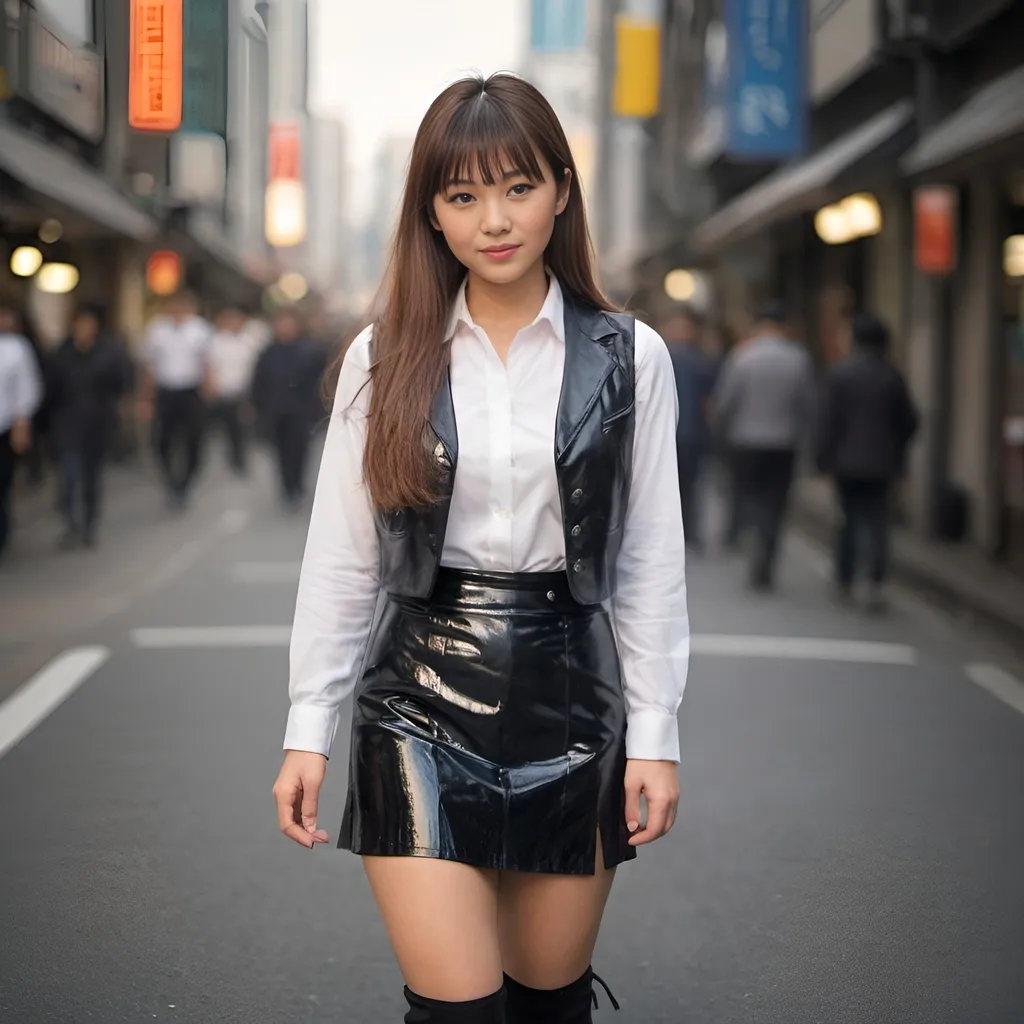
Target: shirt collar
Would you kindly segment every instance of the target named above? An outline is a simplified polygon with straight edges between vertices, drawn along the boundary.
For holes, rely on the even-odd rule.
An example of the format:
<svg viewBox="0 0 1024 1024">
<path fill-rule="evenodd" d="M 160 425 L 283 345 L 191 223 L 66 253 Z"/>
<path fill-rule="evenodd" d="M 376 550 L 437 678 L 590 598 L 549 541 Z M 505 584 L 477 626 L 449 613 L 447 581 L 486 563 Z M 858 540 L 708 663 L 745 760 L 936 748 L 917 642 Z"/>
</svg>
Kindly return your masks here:
<svg viewBox="0 0 1024 1024">
<path fill-rule="evenodd" d="M 531 328 L 546 322 L 560 342 L 565 342 L 564 317 L 564 300 L 562 290 L 555 276 L 548 271 L 549 287 L 545 300 L 536 317 L 526 329 Z M 445 343 L 451 341 L 460 326 L 464 325 L 473 330 L 476 326 L 469 311 L 466 299 L 467 280 L 464 280 L 455 299 L 444 338 Z"/>
</svg>

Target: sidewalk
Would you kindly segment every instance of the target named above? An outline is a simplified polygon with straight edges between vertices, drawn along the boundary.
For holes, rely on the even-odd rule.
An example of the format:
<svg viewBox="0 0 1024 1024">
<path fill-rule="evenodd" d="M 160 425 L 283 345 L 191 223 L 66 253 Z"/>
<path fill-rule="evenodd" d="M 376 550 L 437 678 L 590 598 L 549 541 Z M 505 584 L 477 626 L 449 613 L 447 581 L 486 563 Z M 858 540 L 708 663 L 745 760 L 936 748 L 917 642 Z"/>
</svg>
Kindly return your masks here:
<svg viewBox="0 0 1024 1024">
<path fill-rule="evenodd" d="M 891 566 L 894 579 L 925 593 L 960 615 L 972 616 L 983 623 L 997 629 L 1018 644 L 1024 643 L 1024 579 L 988 560 L 979 552 L 968 545 L 946 545 L 921 538 L 904 529 L 896 528 L 892 535 Z M 793 513 L 798 527 L 819 540 L 831 545 L 837 520 L 837 510 L 830 482 L 819 478 L 798 480 L 794 490 Z"/>
</svg>

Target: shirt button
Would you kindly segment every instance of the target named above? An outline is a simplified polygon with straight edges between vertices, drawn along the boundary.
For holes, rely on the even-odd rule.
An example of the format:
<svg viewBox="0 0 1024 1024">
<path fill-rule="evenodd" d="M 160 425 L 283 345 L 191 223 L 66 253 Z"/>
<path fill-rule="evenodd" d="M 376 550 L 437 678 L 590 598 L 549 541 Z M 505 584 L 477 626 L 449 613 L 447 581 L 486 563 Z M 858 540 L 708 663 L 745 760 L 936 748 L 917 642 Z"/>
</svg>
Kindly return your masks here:
<svg viewBox="0 0 1024 1024">
<path fill-rule="evenodd" d="M 507 520 L 511 518 L 511 510 L 507 508 L 497 508 L 494 513 L 496 517 L 503 520 Z"/>
<path fill-rule="evenodd" d="M 574 563 L 573 567 L 573 571 L 578 573 L 582 571 L 584 567 L 583 562 L 579 560 Z"/>
<path fill-rule="evenodd" d="M 572 492 L 571 496 L 572 500 L 577 501 L 584 495 L 582 489 L 577 488 Z"/>
<path fill-rule="evenodd" d="M 575 537 L 580 535 L 581 531 L 581 526 L 577 525 L 572 528 L 571 535 Z"/>
</svg>

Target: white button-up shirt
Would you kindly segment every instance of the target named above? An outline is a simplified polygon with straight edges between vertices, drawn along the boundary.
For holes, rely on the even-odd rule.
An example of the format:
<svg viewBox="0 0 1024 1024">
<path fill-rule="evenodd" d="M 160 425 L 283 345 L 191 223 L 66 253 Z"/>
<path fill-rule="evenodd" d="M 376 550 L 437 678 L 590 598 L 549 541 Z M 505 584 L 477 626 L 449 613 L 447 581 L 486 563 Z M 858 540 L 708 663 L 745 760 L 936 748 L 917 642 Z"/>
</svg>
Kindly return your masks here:
<svg viewBox="0 0 1024 1024">
<path fill-rule="evenodd" d="M 146 334 L 143 353 L 145 362 L 152 373 L 157 387 L 170 390 L 183 390 L 199 388 L 203 381 L 214 329 L 208 322 L 196 315 L 180 323 L 169 317 L 161 317 L 153 321 Z"/>
<path fill-rule="evenodd" d="M 500 572 L 558 571 L 566 567 L 565 545 L 554 458 L 555 423 L 564 369 L 563 296 L 553 277 L 546 300 L 536 319 L 517 333 L 503 364 L 486 335 L 472 320 L 462 288 L 449 325 L 451 386 L 459 437 L 459 453 L 441 563 L 451 567 Z M 636 423 L 630 496 L 610 611 L 619 650 L 627 709 L 627 757 L 658 760 L 679 760 L 677 713 L 686 681 L 689 649 L 684 546 L 676 460 L 677 399 L 671 360 L 664 342 L 652 329 L 637 321 L 635 336 Z M 378 543 L 372 506 L 362 478 L 372 328 L 356 338 L 345 357 L 323 455 L 299 585 L 290 654 L 290 710 L 284 747 L 328 754 L 338 722 L 338 707 L 356 683 L 380 591 Z"/>
<path fill-rule="evenodd" d="M 0 337 L 0 434 L 10 430 L 16 420 L 30 418 L 36 411 L 42 399 L 42 384 L 35 357 L 30 344 L 22 335 L 3 333 Z"/>
<path fill-rule="evenodd" d="M 259 353 L 258 343 L 252 333 L 244 328 L 238 332 L 218 331 L 212 336 L 209 355 L 217 397 L 227 401 L 239 399 L 247 394 L 251 386 L 255 366 Z"/>
</svg>

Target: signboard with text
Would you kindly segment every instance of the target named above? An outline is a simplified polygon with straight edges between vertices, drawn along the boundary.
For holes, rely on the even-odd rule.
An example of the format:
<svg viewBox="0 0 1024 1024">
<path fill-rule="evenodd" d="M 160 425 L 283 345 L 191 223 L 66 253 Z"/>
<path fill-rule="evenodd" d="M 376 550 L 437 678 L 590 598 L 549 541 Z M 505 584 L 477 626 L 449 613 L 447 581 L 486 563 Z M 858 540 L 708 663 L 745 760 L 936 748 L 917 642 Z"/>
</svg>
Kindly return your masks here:
<svg viewBox="0 0 1024 1024">
<path fill-rule="evenodd" d="M 132 0 L 130 22 L 129 122 L 132 127 L 141 130 L 167 132 L 176 131 L 182 122 L 182 45 L 183 23 L 182 0 Z"/>
<path fill-rule="evenodd" d="M 784 159 L 802 154 L 806 145 L 807 98 L 807 4 L 801 0 L 725 0 L 725 24 L 727 45 L 726 126 L 725 149 L 730 156 L 753 160 Z"/>
</svg>

